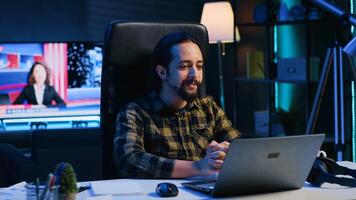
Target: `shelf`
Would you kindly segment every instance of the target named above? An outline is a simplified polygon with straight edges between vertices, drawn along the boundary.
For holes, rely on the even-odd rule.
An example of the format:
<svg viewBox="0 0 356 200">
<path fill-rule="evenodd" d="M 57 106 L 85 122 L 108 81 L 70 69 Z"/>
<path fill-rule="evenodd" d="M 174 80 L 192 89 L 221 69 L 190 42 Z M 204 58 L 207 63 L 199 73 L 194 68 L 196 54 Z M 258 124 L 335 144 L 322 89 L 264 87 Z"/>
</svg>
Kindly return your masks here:
<svg viewBox="0 0 356 200">
<path fill-rule="evenodd" d="M 272 80 L 265 79 L 251 78 L 247 78 L 235 77 L 234 80 L 240 82 L 246 82 L 261 83 L 274 83 L 274 81 Z"/>
<path fill-rule="evenodd" d="M 244 82 L 259 83 L 283 83 L 300 84 L 307 84 L 307 82 L 306 81 L 292 80 L 281 80 L 275 79 L 271 80 L 265 79 L 249 78 L 246 78 L 236 77 L 235 76 L 234 81 L 240 82 Z"/>
<path fill-rule="evenodd" d="M 297 24 L 300 25 L 305 24 L 305 20 L 298 20 L 296 21 L 287 21 L 275 22 L 255 23 L 257 22 L 245 23 L 239 23 L 235 24 L 239 27 L 240 26 L 265 26 L 282 25 L 293 25 Z"/>
<path fill-rule="evenodd" d="M 342 24 L 339 18 L 319 9 L 313 10 L 314 4 L 302 4 L 305 8 L 305 15 L 297 15 L 306 17 L 298 20 L 291 19 L 283 21 L 278 20 L 276 15 L 280 12 L 274 8 L 281 2 L 268 1 L 264 2 L 265 12 L 255 10 L 261 1 L 255 0 L 246 3 L 242 1 L 234 1 L 235 22 L 242 40 L 234 46 L 236 51 L 234 56 L 233 73 L 225 73 L 227 81 L 232 85 L 232 89 L 227 87 L 226 91 L 233 91 L 233 95 L 226 95 L 231 107 L 234 124 L 242 133 L 266 133 L 271 136 L 277 133 L 291 134 L 296 133 L 305 133 L 315 99 L 319 100 L 317 119 L 314 130 L 326 134 L 325 145 L 324 149 L 328 154 L 335 155 L 334 126 L 334 119 L 328 115 L 334 111 L 334 99 L 340 94 L 334 94 L 334 84 L 332 66 L 328 72 L 321 95 L 317 93 L 322 83 L 320 79 L 326 62 L 325 53 L 330 44 L 334 44 L 335 38 L 341 41 L 348 41 L 352 35 L 348 26 Z M 344 108 L 345 140 L 344 158 L 348 158 L 351 154 L 347 153 L 350 149 L 348 139 L 352 133 L 349 126 L 352 122 L 351 115 L 353 110 L 352 93 L 350 81 L 353 80 L 349 69 L 345 68 L 343 73 L 344 100 L 343 104 Z M 342 1 L 336 1 L 346 12 L 350 12 L 350 3 Z M 280 67 L 293 66 L 299 70 L 294 74 Z M 278 108 L 285 111 L 289 111 L 287 115 L 279 116 L 274 113 Z M 288 62 L 283 63 L 277 58 L 297 58 Z"/>
<path fill-rule="evenodd" d="M 314 23 L 333 22 L 337 22 L 337 20 L 331 19 L 319 19 L 307 20 L 303 19 L 305 20 L 292 20 L 284 21 L 266 22 L 261 22 L 263 23 L 257 22 L 237 23 L 235 24 L 239 27 L 240 25 L 241 27 L 246 26 L 256 26 L 254 27 L 263 26 L 271 26 L 288 25 L 304 25 L 309 22 L 310 23 Z"/>
</svg>

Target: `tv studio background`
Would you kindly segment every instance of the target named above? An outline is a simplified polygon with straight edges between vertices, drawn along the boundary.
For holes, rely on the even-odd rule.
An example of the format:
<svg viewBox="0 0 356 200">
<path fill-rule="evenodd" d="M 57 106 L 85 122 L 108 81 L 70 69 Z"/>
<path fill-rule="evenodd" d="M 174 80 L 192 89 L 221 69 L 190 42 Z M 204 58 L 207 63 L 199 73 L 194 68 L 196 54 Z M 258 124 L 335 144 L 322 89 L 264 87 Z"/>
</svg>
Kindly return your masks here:
<svg viewBox="0 0 356 200">
<path fill-rule="evenodd" d="M 22 178 L 32 179 L 37 175 L 44 179 L 49 170 L 53 168 L 57 160 L 50 160 L 54 157 L 72 161 L 75 168 L 80 169 L 78 180 L 108 178 L 104 158 L 108 152 L 102 152 L 102 146 L 113 141 L 103 141 L 100 129 L 100 79 L 105 28 L 113 21 L 184 22 L 200 23 L 204 3 L 214 1 L 192 0 L 64 0 L 60 1 L 48 0 L 21 0 L 17 1 L 3 0 L 0 7 L 0 102 L 0 146 L 2 158 L 4 153 L 11 153 L 12 157 L 8 163 L 0 166 L 0 185 L 12 185 Z M 353 72 L 353 58 L 344 53 L 340 56 L 343 61 L 342 81 L 337 94 L 334 89 L 335 82 L 333 69 L 334 64 L 330 61 L 331 70 L 327 71 L 325 80 L 321 78 L 323 70 L 328 64 L 328 52 L 345 46 L 353 38 L 354 28 L 334 14 L 308 1 L 296 0 L 270 1 L 256 0 L 243 1 L 231 0 L 235 28 L 233 41 L 224 44 L 225 55 L 221 55 L 216 42 L 209 45 L 205 74 L 206 93 L 214 98 L 219 105 L 224 105 L 224 109 L 236 128 L 246 137 L 268 137 L 323 133 L 327 136 L 322 148 L 332 159 L 356 161 L 356 135 L 355 78 Z M 56 87 L 63 90 L 63 96 L 67 103 L 66 110 L 33 108 L 30 112 L 26 106 L 8 107 L 26 82 L 26 75 L 29 69 L 27 62 L 42 61 L 51 62 L 51 53 L 51 48 L 60 49 L 63 66 L 52 70 L 67 71 L 63 77 L 55 76 Z M 338 0 L 334 3 L 347 13 L 354 13 L 355 0 L 344 1 Z M 219 83 L 219 61 L 221 57 L 223 84 Z M 325 86 L 318 95 L 318 82 L 323 82 Z M 58 60 L 54 60 L 53 65 L 60 65 Z M 90 169 L 82 167 L 91 164 Z M 9 169 L 14 176 L 9 177 Z M 73 65 L 69 64 L 74 56 Z M 340 103 L 335 108 L 335 101 Z M 9 63 L 7 67 L 2 63 Z"/>
</svg>

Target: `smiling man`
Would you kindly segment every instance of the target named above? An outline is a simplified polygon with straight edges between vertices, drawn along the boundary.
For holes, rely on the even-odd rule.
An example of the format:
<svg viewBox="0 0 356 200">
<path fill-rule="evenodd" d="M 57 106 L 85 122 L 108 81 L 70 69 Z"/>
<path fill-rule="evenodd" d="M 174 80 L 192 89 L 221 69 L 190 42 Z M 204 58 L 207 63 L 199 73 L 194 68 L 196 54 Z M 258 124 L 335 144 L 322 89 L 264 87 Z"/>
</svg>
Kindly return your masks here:
<svg viewBox="0 0 356 200">
<path fill-rule="evenodd" d="M 197 176 L 209 176 L 218 172 L 222 165 L 231 140 L 235 139 L 241 134 L 231 126 L 231 122 L 222 111 L 210 97 L 198 98 L 198 92 L 203 79 L 204 62 L 201 50 L 197 41 L 191 36 L 184 32 L 175 32 L 167 35 L 160 40 L 153 51 L 154 67 L 157 77 L 160 82 L 159 86 L 150 92 L 144 97 L 138 99 L 126 105 L 117 116 L 116 133 L 114 140 L 114 159 L 117 165 L 120 176 L 130 178 L 183 178 Z"/>
</svg>

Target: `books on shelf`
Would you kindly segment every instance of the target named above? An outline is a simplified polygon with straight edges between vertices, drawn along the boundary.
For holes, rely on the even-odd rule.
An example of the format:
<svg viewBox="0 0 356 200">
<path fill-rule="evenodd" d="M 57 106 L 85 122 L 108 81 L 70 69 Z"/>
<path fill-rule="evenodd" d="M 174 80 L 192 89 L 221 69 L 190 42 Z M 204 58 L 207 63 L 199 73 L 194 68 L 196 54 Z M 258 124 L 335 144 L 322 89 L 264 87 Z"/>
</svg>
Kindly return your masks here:
<svg viewBox="0 0 356 200">
<path fill-rule="evenodd" d="M 278 72 L 277 74 L 278 80 L 287 81 L 306 81 L 307 79 L 307 59 L 302 57 L 298 57 L 300 58 L 279 58 L 277 66 Z M 319 67 L 320 59 L 317 57 L 310 57 L 309 60 L 309 79 L 311 82 L 315 82 L 319 80 Z"/>
<path fill-rule="evenodd" d="M 247 73 L 247 78 L 251 78 L 264 79 L 265 75 L 264 56 L 262 51 L 251 51 L 253 52 L 248 52 L 246 53 Z"/>
</svg>

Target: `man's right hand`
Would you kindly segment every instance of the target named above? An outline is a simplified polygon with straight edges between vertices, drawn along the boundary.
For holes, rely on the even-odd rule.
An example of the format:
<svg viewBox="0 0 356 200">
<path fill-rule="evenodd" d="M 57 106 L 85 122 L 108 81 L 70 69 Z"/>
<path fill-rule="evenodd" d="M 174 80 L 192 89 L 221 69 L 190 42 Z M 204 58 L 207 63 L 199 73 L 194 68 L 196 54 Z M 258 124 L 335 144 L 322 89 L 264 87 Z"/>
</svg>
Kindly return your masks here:
<svg viewBox="0 0 356 200">
<path fill-rule="evenodd" d="M 211 166 L 214 165 L 214 160 L 210 158 L 208 154 L 205 157 L 200 160 L 196 161 L 194 161 L 193 166 L 199 173 L 198 176 L 209 176 L 215 173 L 218 173 L 219 171 L 220 170 Z"/>
</svg>

